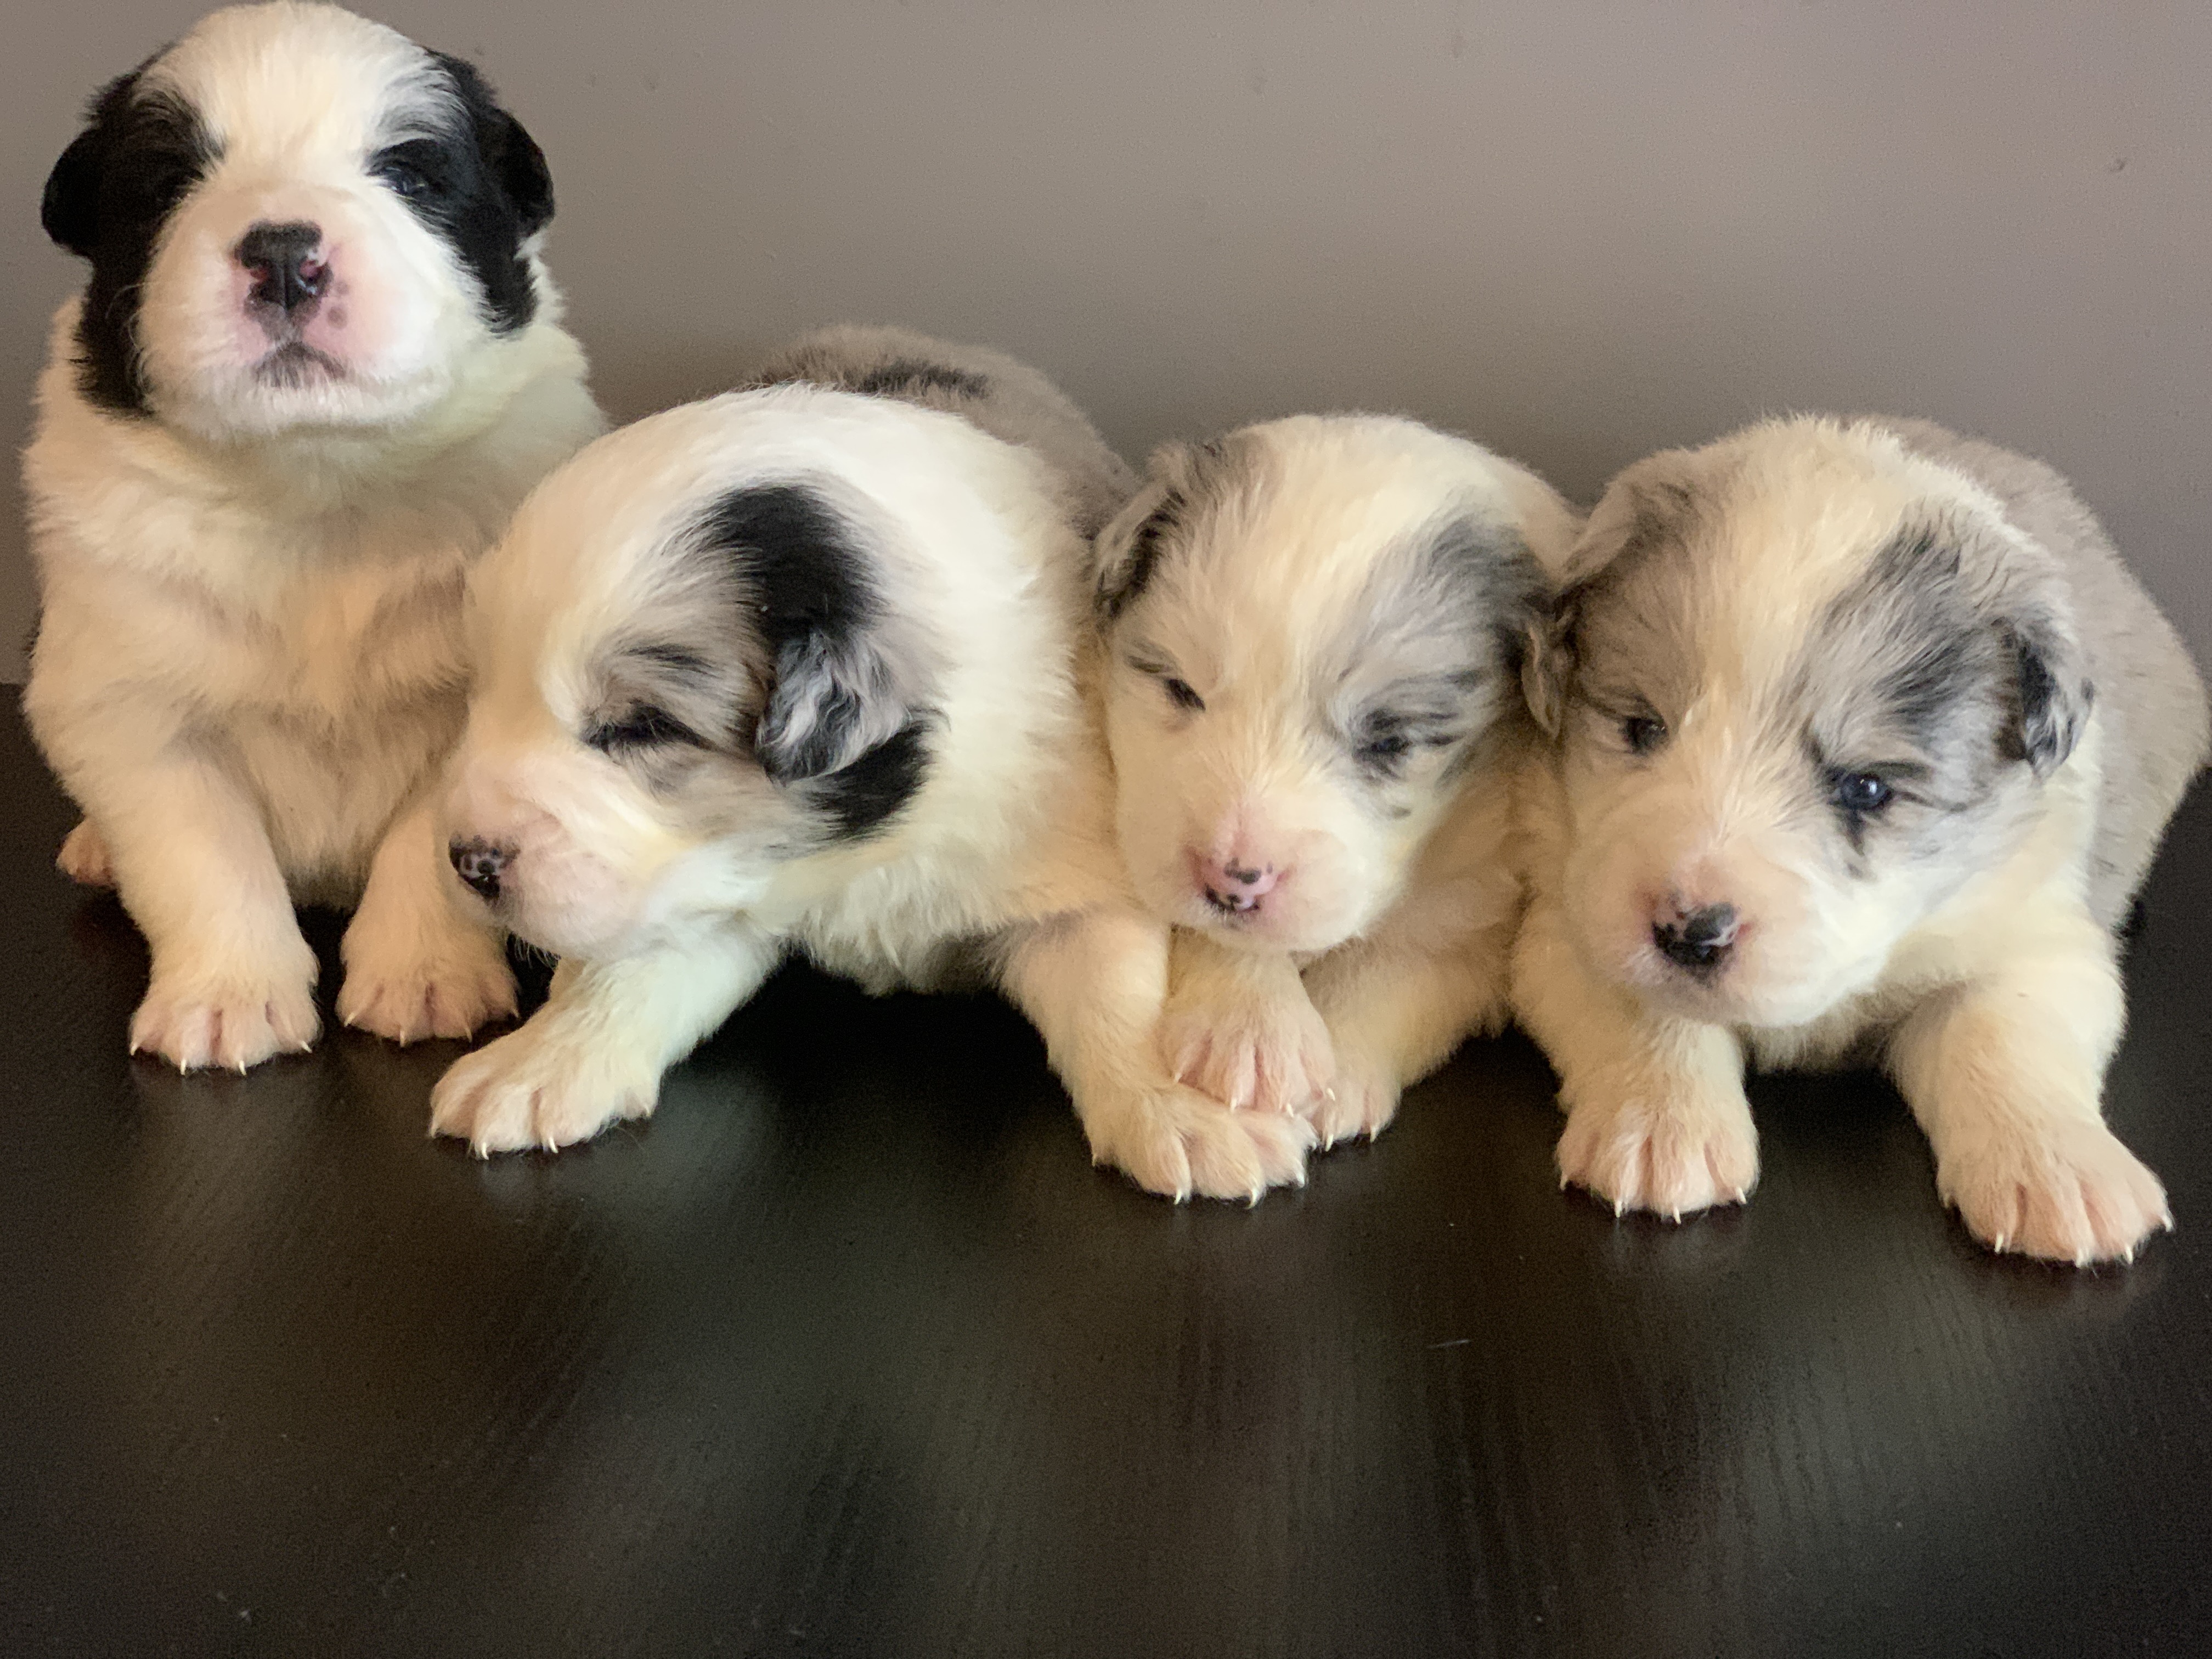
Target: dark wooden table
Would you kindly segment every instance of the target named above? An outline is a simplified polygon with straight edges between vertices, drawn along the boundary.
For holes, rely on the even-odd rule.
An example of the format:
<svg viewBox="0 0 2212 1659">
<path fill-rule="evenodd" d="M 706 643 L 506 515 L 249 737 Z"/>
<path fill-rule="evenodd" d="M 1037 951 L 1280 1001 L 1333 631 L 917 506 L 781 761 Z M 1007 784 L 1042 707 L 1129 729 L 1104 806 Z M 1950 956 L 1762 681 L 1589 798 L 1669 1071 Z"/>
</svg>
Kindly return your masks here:
<svg viewBox="0 0 2212 1659">
<path fill-rule="evenodd" d="M 0 877 L 8 896 L 0 1045 L 0 1651 L 24 1653 L 1092 1655 L 2060 1655 L 2212 1652 L 2212 1143 L 2203 1131 L 2212 948 L 2212 797 L 2192 800 L 2153 883 L 2130 965 L 2136 1022 L 2109 1091 L 2115 1126 L 2167 1181 L 2181 1228 L 2127 1271 L 2065 1272 L 1985 1255 L 1937 1206 L 1924 1144 L 1891 1091 L 1864 1076 L 1756 1083 L 1766 1173 L 1750 1207 L 1677 1227 L 1610 1212 L 1556 1188 L 1549 1073 L 1522 1040 L 1477 1043 L 1415 1092 L 1383 1140 L 1320 1158 L 1308 1188 L 1243 1207 L 1170 1207 L 1090 1167 L 1071 1115 L 1024 1022 L 991 1000 L 871 999 L 809 971 L 787 971 L 669 1082 L 658 1116 L 580 1151 L 483 1163 L 425 1137 L 428 1091 L 454 1046 L 399 1050 L 350 1032 L 245 1077 L 179 1077 L 123 1053 L 145 956 L 115 902 L 70 889 L 50 864 L 70 816 L 10 713 L 0 719 Z M 332 978 L 335 923 L 313 922 Z"/>
</svg>

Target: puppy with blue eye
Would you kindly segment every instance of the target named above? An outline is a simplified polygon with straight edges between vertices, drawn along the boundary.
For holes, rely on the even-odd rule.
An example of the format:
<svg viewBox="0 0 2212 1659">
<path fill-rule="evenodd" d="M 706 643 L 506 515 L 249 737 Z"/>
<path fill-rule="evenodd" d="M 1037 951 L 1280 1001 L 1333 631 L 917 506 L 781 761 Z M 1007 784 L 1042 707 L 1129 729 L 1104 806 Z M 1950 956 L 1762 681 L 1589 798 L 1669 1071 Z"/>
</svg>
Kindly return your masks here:
<svg viewBox="0 0 2212 1659">
<path fill-rule="evenodd" d="M 1154 915 L 1176 927 L 1173 991 L 1162 1030 L 1163 1054 L 1179 1078 L 1235 1106 L 1307 1116 L 1323 1143 L 1382 1129 L 1407 1085 L 1437 1065 L 1468 1032 L 1498 1023 L 1521 896 L 1510 850 L 1512 782 L 1530 747 L 1519 678 L 1524 648 L 1578 526 L 1575 514 L 1537 477 L 1475 446 L 1401 418 L 1293 416 L 1156 454 L 1146 486 L 1098 539 L 1099 593 L 1108 651 L 1103 701 L 1118 787 L 1118 838 L 1134 883 Z"/>
<path fill-rule="evenodd" d="M 1746 1198 L 1759 1167 L 1742 1071 L 1880 1061 L 1932 1142 L 1938 1188 L 1974 1237 L 1995 1248 L 2076 1264 L 2127 1256 L 2170 1218 L 2161 1185 L 2104 1124 L 2100 1095 L 2124 1013 L 2115 933 L 2207 742 L 2205 693 L 2179 640 L 2070 488 L 2042 464 L 1918 422 L 1802 418 L 1762 423 L 1696 451 L 1665 452 L 1632 466 L 1609 486 L 1573 556 L 1559 618 L 1529 670 L 1530 702 L 1559 742 L 1530 798 L 1531 905 L 1515 958 L 1513 1007 L 1559 1071 L 1567 1125 L 1558 1148 L 1561 1176 L 1614 1205 L 1676 1216 Z"/>
<path fill-rule="evenodd" d="M 1168 931 L 1133 902 L 1113 844 L 1111 782 L 1088 690 L 1095 671 L 1084 522 L 1134 482 L 1077 410 L 1031 370 L 995 354 L 877 331 L 837 331 L 783 353 L 760 387 L 658 415 L 593 444 L 532 495 L 473 582 L 476 685 L 446 816 L 455 871 L 501 925 L 562 958 L 548 1003 L 520 1028 L 456 1064 L 434 1091 L 432 1124 L 482 1152 L 568 1145 L 653 1109 L 664 1073 L 794 953 L 878 990 L 930 988 L 978 972 L 996 981 L 1040 1028 L 1095 1155 L 1158 1194 L 1248 1198 L 1301 1175 L 1311 1132 L 1297 1118 L 1232 1111 L 1168 1076 L 1153 1045 L 1168 975 Z"/>
<path fill-rule="evenodd" d="M 181 1067 L 245 1067 L 314 1039 L 316 959 L 294 919 L 295 899 L 359 904 L 343 941 L 342 1019 L 397 1040 L 462 1036 L 514 1003 L 502 942 L 452 904 L 434 822 L 437 774 L 464 719 L 463 593 L 467 568 L 534 482 L 602 426 L 539 249 L 554 204 L 544 157 L 473 67 L 331 6 L 276 3 L 223 9 L 103 90 L 45 186 L 44 228 L 90 266 L 86 289 L 58 314 L 24 471 L 42 608 L 24 708 L 45 755 L 86 816 L 62 848 L 62 867 L 80 881 L 113 885 L 149 942 L 152 975 L 129 1042 Z"/>
</svg>

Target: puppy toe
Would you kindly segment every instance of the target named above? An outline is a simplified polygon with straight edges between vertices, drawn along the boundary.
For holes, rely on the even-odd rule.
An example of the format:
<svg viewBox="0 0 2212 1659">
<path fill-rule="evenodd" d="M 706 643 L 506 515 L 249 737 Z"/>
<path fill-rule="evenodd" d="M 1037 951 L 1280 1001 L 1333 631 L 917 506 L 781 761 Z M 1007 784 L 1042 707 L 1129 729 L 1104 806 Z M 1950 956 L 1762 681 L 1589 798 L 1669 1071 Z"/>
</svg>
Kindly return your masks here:
<svg viewBox="0 0 2212 1659">
<path fill-rule="evenodd" d="M 1748 1115 L 1726 1103 L 1687 1097 L 1674 1102 L 1634 1097 L 1617 1101 L 1577 1103 L 1557 1149 L 1563 1183 L 1581 1186 L 1619 1212 L 1645 1209 L 1676 1219 L 1721 1205 L 1741 1202 L 1758 1178 L 1757 1147 Z"/>
<path fill-rule="evenodd" d="M 1972 1236 L 1994 1249 L 2079 1266 L 2130 1258 L 2146 1239 L 2172 1224 L 2163 1185 L 2100 1121 L 2071 1121 L 2026 1127 L 1996 1136 L 1953 1157 L 1939 1172 L 1939 1186 Z"/>
<path fill-rule="evenodd" d="M 182 986 L 157 980 L 133 1017 L 130 1039 L 131 1052 L 153 1054 L 185 1071 L 216 1068 L 241 1072 L 277 1054 L 307 1050 L 320 1030 L 310 981 L 271 980 L 242 975 Z"/>
</svg>

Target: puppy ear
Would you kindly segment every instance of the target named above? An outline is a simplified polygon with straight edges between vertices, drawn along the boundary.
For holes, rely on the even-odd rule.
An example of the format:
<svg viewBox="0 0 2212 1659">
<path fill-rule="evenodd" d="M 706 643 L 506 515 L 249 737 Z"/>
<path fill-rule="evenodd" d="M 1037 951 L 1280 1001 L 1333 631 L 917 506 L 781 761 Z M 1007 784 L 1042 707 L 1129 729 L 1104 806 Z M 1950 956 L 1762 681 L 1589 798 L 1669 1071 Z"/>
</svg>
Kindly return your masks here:
<svg viewBox="0 0 2212 1659">
<path fill-rule="evenodd" d="M 1188 521 L 1203 468 L 1228 453 L 1225 441 L 1212 440 L 1197 445 L 1174 441 L 1159 446 L 1150 457 L 1145 484 L 1096 538 L 1094 544 L 1097 603 L 1101 619 L 1110 623 L 1146 590 L 1168 549 L 1170 538 Z"/>
<path fill-rule="evenodd" d="M 1572 590 L 1547 609 L 1528 620 L 1521 668 L 1522 690 L 1530 714 L 1547 738 L 1557 738 L 1562 727 L 1568 689 L 1572 679 L 1576 662 L 1575 627 L 1577 597 Z"/>
<path fill-rule="evenodd" d="M 58 158 L 46 181 L 41 204 L 41 224 L 50 239 L 69 252 L 89 259 L 98 243 L 100 175 L 106 161 L 109 131 L 113 115 L 127 103 L 140 73 L 135 70 L 112 81 L 94 97 L 86 129 L 76 137 Z"/>
<path fill-rule="evenodd" d="M 2088 678 L 2084 654 L 2072 631 L 2055 612 L 2039 611 L 2009 619 L 1999 626 L 2016 665 L 2017 739 L 2021 753 L 2039 779 L 2046 777 L 2070 756 L 2087 722 L 2094 702 L 2094 687 Z"/>
<path fill-rule="evenodd" d="M 752 736 L 756 757 L 771 780 L 787 785 L 837 773 L 895 738 L 919 718 L 915 696 L 920 666 L 897 650 L 875 579 L 878 561 L 864 537 L 817 489 L 800 483 L 740 487 L 713 503 L 699 528 L 700 550 L 730 567 L 746 622 L 768 659 L 769 692 Z"/>
<path fill-rule="evenodd" d="M 555 209 L 551 174 L 541 149 L 520 122 L 503 109 L 494 108 L 490 125 L 499 133 L 495 141 L 488 140 L 489 156 L 504 190 L 514 205 L 521 234 L 526 238 L 542 229 L 553 218 Z"/>
</svg>

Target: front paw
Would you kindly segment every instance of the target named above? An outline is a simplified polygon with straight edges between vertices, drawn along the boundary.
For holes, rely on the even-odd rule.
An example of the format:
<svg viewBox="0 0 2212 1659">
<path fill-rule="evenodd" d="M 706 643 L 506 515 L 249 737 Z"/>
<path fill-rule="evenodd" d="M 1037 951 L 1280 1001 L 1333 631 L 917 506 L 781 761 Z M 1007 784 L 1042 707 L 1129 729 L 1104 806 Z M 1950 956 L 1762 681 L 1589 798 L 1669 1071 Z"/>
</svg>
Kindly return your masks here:
<svg viewBox="0 0 2212 1659">
<path fill-rule="evenodd" d="M 1740 1086 L 1723 1088 L 1691 1079 L 1645 1078 L 1620 1091 L 1580 1091 L 1571 1103 L 1557 1152 L 1563 1185 L 1580 1185 L 1620 1212 L 1633 1208 L 1650 1211 L 1675 1218 L 1720 1205 L 1741 1203 L 1758 1178 L 1756 1134 Z"/>
<path fill-rule="evenodd" d="M 1938 1161 L 1938 1188 L 1945 1201 L 1956 1208 L 1972 1235 L 1994 1249 L 2081 1266 L 2108 1260 L 2130 1261 L 2148 1237 L 2172 1224 L 2161 1182 L 2100 1121 L 2063 1120 L 1997 1129 L 1967 1148 L 1954 1147 Z"/>
<path fill-rule="evenodd" d="M 82 885 L 112 889 L 115 884 L 112 858 L 103 838 L 88 818 L 80 822 L 64 839 L 57 858 L 57 867 L 70 879 Z"/>
<path fill-rule="evenodd" d="M 616 1121 L 647 1116 L 656 1103 L 660 1069 L 623 1050 L 618 1033 L 591 1038 L 568 1036 L 543 1012 L 524 1026 L 459 1060 L 447 1071 L 432 1092 L 432 1133 L 466 1139 L 477 1156 L 534 1147 L 550 1151 L 589 1139 Z"/>
<path fill-rule="evenodd" d="M 1084 1116 L 1094 1163 L 1112 1164 L 1146 1190 L 1182 1201 L 1194 1195 L 1255 1202 L 1270 1187 L 1304 1183 L 1306 1155 L 1314 1136 L 1305 1121 L 1293 1115 L 1233 1110 L 1186 1087 L 1136 1088 L 1117 1101 L 1095 1103 Z"/>
<path fill-rule="evenodd" d="M 1176 1079 L 1231 1107 L 1275 1113 L 1295 1112 L 1322 1095 L 1334 1073 L 1334 1060 L 1327 1026 L 1293 980 L 1294 997 L 1257 999 L 1225 1006 L 1209 1002 L 1171 1006 L 1163 1017 L 1160 1039 L 1163 1055 Z"/>
<path fill-rule="evenodd" d="M 131 1023 L 130 1052 L 154 1054 L 184 1071 L 216 1067 L 240 1072 L 277 1054 L 307 1051 L 319 1032 L 319 1020 L 313 999 L 313 973 L 311 966 L 304 971 L 191 975 L 157 972 Z"/>
<path fill-rule="evenodd" d="M 1392 1066 L 1347 1048 L 1339 1047 L 1334 1079 L 1328 1090 L 1308 1103 L 1302 1110 L 1325 1151 L 1342 1140 L 1377 1135 L 1393 1120 L 1401 1096 L 1400 1080 Z"/>
<path fill-rule="evenodd" d="M 391 939 L 363 930 L 358 921 L 343 940 L 345 973 L 336 1008 L 341 1022 L 404 1045 L 424 1038 L 465 1039 L 493 1018 L 512 1017 L 516 1010 L 517 988 L 501 945 L 494 937 L 472 927 L 453 924 L 428 939 Z"/>
</svg>

